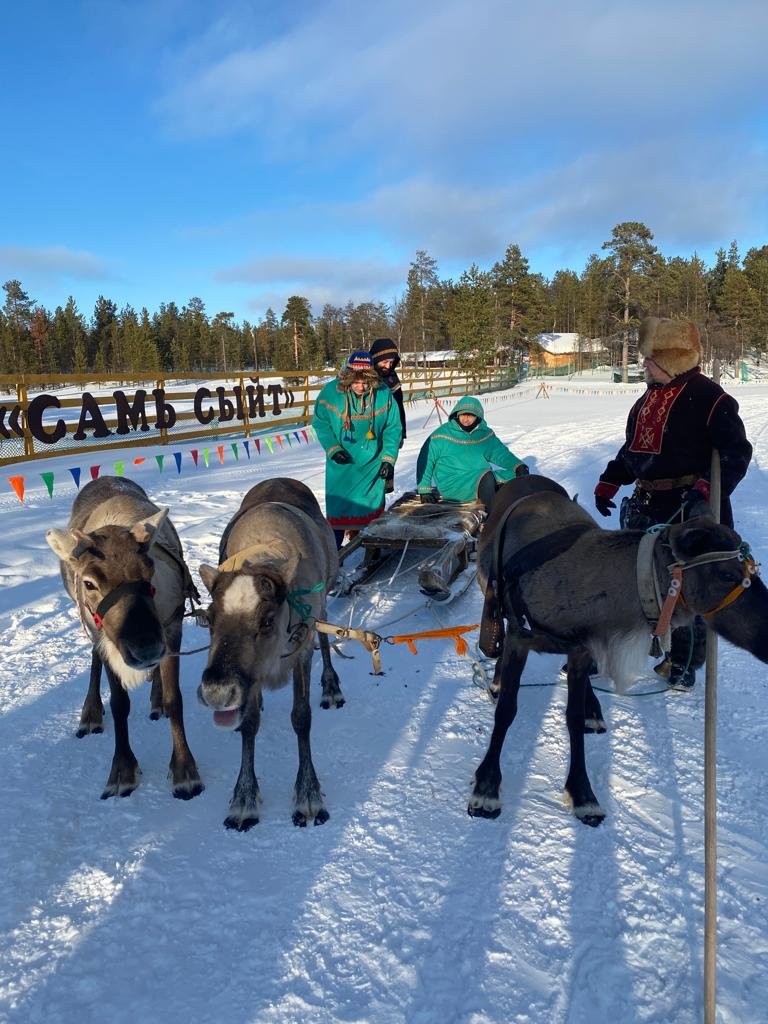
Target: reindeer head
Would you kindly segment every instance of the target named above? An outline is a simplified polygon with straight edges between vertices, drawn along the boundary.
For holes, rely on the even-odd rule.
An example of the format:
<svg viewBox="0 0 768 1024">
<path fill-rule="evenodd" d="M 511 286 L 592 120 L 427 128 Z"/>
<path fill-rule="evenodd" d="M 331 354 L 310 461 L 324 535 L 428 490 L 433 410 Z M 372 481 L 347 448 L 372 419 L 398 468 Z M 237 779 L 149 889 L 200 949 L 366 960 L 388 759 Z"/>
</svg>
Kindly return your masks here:
<svg viewBox="0 0 768 1024">
<path fill-rule="evenodd" d="M 214 723 L 225 728 L 237 728 L 249 700 L 258 700 L 262 687 L 273 688 L 283 685 L 290 669 L 284 656 L 288 643 L 289 610 L 286 583 L 278 573 L 263 566 L 253 566 L 247 564 L 239 571 L 219 571 L 208 565 L 200 566 L 200 575 L 212 598 L 208 613 L 211 641 L 208 662 L 197 694 L 201 702 L 214 710 Z"/>
<path fill-rule="evenodd" d="M 74 594 L 81 616 L 108 663 L 128 686 L 142 680 L 147 671 L 158 664 L 167 651 L 163 631 L 155 609 L 151 582 L 154 569 L 151 548 L 168 510 L 163 510 L 129 527 L 111 524 L 105 525 L 90 533 L 52 529 L 47 532 L 45 540 L 66 566 L 74 584 Z"/>
<path fill-rule="evenodd" d="M 757 568 L 748 548 L 735 531 L 706 517 L 701 517 L 669 529 L 668 538 L 674 556 L 682 571 L 682 597 L 689 610 L 702 616 L 709 627 L 736 646 L 745 649 L 764 662 L 768 662 L 768 591 L 757 574 Z"/>
</svg>

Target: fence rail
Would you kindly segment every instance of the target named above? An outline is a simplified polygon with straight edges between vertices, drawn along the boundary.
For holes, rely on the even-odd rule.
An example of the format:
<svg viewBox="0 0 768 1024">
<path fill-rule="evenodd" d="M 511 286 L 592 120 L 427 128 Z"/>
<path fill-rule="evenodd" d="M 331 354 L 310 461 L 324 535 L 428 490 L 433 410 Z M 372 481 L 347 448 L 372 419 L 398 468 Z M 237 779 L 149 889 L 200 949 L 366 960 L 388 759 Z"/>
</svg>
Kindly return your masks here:
<svg viewBox="0 0 768 1024">
<path fill-rule="evenodd" d="M 329 370 L 252 372 L 246 370 L 221 376 L 210 374 L 146 375 L 117 378 L 113 375 L 0 375 L 0 466 L 58 456 L 128 447 L 174 444 L 189 440 L 240 435 L 248 437 L 272 430 L 309 424 L 318 392 L 334 374 Z M 493 367 L 474 374 L 457 368 L 425 368 L 405 366 L 400 376 L 406 402 L 471 393 L 482 394 L 511 387 L 518 382 L 514 369 Z"/>
</svg>

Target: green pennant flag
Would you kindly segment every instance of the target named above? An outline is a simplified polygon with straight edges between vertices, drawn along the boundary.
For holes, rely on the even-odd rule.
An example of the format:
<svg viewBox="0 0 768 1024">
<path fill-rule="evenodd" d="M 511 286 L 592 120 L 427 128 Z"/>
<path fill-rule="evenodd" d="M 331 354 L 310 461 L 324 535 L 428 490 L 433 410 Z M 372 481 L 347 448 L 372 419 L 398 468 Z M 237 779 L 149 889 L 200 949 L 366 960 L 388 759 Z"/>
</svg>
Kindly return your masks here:
<svg viewBox="0 0 768 1024">
<path fill-rule="evenodd" d="M 292 447 L 292 443 L 291 438 L 289 433 L 285 433 L 285 438 L 288 442 L 289 446 Z"/>
<path fill-rule="evenodd" d="M 48 471 L 40 474 L 45 484 L 48 491 L 49 497 L 52 498 L 53 492 L 54 476 L 53 472 Z"/>
<path fill-rule="evenodd" d="M 124 461 L 115 461 L 114 466 L 115 473 L 118 477 L 122 477 L 124 473 Z"/>
<path fill-rule="evenodd" d="M 274 446 L 270 438 L 269 437 L 265 437 L 264 439 L 271 454 L 275 453 L 274 452 Z"/>
<path fill-rule="evenodd" d="M 207 469 L 209 466 L 209 449 L 205 448 L 202 452 L 204 463 Z"/>
<path fill-rule="evenodd" d="M 236 461 L 239 461 L 238 447 L 237 442 L 232 442 L 231 445 L 232 450 Z"/>
<path fill-rule="evenodd" d="M 160 454 L 155 456 L 156 462 L 157 462 L 160 473 L 164 472 L 163 471 L 163 467 L 164 455 Z"/>
</svg>

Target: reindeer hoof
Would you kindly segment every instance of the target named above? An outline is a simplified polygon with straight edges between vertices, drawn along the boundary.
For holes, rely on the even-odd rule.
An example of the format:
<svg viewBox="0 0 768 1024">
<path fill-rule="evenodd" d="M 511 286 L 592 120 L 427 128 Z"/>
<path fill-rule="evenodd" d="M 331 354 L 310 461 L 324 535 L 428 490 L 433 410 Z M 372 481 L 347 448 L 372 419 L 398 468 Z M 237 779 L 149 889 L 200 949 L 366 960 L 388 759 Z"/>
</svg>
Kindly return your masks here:
<svg viewBox="0 0 768 1024">
<path fill-rule="evenodd" d="M 149 717 L 151 721 L 157 721 L 163 716 L 163 712 L 162 708 L 153 708 L 150 712 Z"/>
<path fill-rule="evenodd" d="M 76 733 L 76 738 L 82 738 L 90 734 L 99 734 L 105 732 L 102 723 L 81 723 Z"/>
<path fill-rule="evenodd" d="M 242 817 L 238 815 L 229 815 L 224 821 L 224 826 L 229 830 L 233 830 L 241 832 L 246 832 L 259 823 L 259 819 L 258 815 L 246 815 Z"/>
<path fill-rule="evenodd" d="M 172 782 L 172 794 L 175 799 L 189 800 L 201 794 L 205 787 L 195 766 L 174 770 L 173 763 L 168 775 Z"/>
<path fill-rule="evenodd" d="M 573 808 L 573 812 L 579 821 L 588 826 L 594 828 L 598 827 L 603 821 L 606 815 L 602 808 L 597 803 L 590 803 L 582 806 Z"/>
<path fill-rule="evenodd" d="M 590 718 L 585 720 L 584 727 L 584 734 L 604 734 L 607 730 L 605 723 L 602 719 Z"/>
<path fill-rule="evenodd" d="M 140 767 L 136 766 L 122 771 L 113 770 L 101 795 L 101 799 L 105 800 L 114 796 L 123 797 L 127 797 L 138 787 L 141 774 Z"/>
<path fill-rule="evenodd" d="M 467 812 L 470 816 L 488 819 L 495 819 L 499 817 L 501 812 L 501 806 L 493 807 L 488 807 L 481 805 L 474 805 L 470 802 L 467 808 Z"/>
<path fill-rule="evenodd" d="M 328 821 L 330 816 L 328 811 L 324 808 L 321 808 L 315 816 L 314 821 L 315 826 L 323 824 Z"/>
<path fill-rule="evenodd" d="M 307 818 L 303 813 L 299 811 L 295 811 L 292 816 L 292 821 L 294 826 L 304 828 L 307 824 Z"/>
</svg>

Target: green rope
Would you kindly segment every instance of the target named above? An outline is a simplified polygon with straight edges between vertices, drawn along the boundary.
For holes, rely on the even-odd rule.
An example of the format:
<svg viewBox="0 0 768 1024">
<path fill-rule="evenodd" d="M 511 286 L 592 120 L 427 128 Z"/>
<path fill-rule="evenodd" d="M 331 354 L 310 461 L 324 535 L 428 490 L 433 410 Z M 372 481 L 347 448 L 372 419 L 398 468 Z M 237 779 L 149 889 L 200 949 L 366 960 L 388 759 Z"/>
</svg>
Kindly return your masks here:
<svg viewBox="0 0 768 1024">
<path fill-rule="evenodd" d="M 325 586 L 323 582 L 319 582 L 310 588 L 299 588 L 288 593 L 287 598 L 289 606 L 297 612 L 303 623 L 312 615 L 312 608 L 310 604 L 304 601 L 300 600 L 301 597 L 321 591 Z"/>
</svg>

